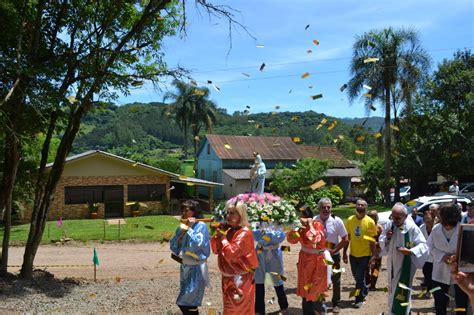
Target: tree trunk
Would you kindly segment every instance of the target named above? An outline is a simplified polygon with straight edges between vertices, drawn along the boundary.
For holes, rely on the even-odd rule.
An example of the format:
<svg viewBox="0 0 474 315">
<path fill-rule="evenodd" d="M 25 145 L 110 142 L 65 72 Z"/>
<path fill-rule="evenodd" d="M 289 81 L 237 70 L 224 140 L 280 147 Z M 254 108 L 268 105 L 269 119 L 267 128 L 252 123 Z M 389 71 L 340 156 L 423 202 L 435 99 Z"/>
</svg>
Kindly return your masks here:
<svg viewBox="0 0 474 315">
<path fill-rule="evenodd" d="M 50 171 L 47 182 L 42 194 L 40 194 L 34 204 L 30 229 L 24 255 L 20 276 L 27 279 L 32 278 L 34 259 L 41 241 L 47 218 L 50 204 L 63 171 L 66 158 L 69 153 L 80 126 L 81 119 L 85 111 L 81 105 L 74 114 L 69 123 L 59 145 L 54 163 Z"/>
<path fill-rule="evenodd" d="M 15 181 L 20 159 L 18 137 L 10 131 L 7 135 L 5 141 L 4 164 L 2 183 L 2 190 L 0 194 L 0 205 L 1 209 L 4 209 L 4 230 L 0 268 L 0 276 L 8 274 L 8 264 L 9 244 L 11 229 L 11 225 L 12 199 Z"/>
<path fill-rule="evenodd" d="M 387 87 L 385 90 L 385 151 L 385 161 L 384 184 L 384 190 L 385 204 L 390 206 L 390 191 L 391 169 L 391 130 L 390 126 L 391 122 L 391 114 L 390 93 L 390 89 Z"/>
</svg>

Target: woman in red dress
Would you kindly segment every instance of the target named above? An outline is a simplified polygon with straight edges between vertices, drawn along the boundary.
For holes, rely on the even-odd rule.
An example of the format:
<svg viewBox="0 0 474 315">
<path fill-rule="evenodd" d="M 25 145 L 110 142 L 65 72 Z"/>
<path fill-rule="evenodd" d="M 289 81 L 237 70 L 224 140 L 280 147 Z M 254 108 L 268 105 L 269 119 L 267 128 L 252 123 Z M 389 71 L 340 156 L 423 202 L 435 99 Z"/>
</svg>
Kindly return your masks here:
<svg viewBox="0 0 474 315">
<path fill-rule="evenodd" d="M 325 259 L 330 259 L 329 253 L 325 258 L 326 242 L 324 232 L 324 227 L 319 221 L 313 220 L 313 215 L 309 207 L 305 206 L 301 208 L 302 214 L 300 221 L 303 227 L 296 231 L 294 230 L 287 233 L 287 241 L 293 244 L 301 243 L 301 247 L 297 267 L 298 272 L 297 295 L 302 297 L 302 306 L 304 315 L 325 314 L 326 310 L 325 304 L 323 303 L 324 295 L 328 288 L 330 279 L 330 267 L 325 263 Z"/>
<path fill-rule="evenodd" d="M 211 239 L 211 246 L 213 253 L 218 254 L 218 265 L 222 275 L 222 287 L 223 295 L 224 315 L 231 314 L 255 314 L 254 306 L 255 304 L 255 285 L 253 279 L 253 272 L 258 266 L 258 261 L 256 252 L 254 246 L 254 240 L 252 232 L 249 228 L 247 213 L 247 206 L 242 203 L 238 202 L 235 204 L 230 204 L 226 205 L 227 211 L 226 224 L 217 227 L 216 233 Z"/>
</svg>

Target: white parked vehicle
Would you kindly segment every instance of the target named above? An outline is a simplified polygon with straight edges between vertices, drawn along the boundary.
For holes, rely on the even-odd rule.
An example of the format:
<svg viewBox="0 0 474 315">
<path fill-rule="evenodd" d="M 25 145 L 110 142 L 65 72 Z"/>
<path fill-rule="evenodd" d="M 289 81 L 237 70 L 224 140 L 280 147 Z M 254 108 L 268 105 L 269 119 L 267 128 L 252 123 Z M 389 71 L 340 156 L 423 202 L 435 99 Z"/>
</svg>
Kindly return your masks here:
<svg viewBox="0 0 474 315">
<path fill-rule="evenodd" d="M 444 204 L 452 203 L 455 199 L 457 203 L 461 204 L 463 211 L 467 211 L 467 205 L 473 202 L 469 197 L 448 195 L 441 196 L 425 196 L 414 199 L 409 201 L 405 204 L 407 208 L 409 214 L 412 212 L 413 208 L 417 208 L 417 213 L 422 216 L 424 212 L 428 209 L 431 204 L 439 204 L 440 206 Z M 378 214 L 379 218 L 379 224 L 385 226 L 390 220 L 391 211 L 386 211 Z"/>
<path fill-rule="evenodd" d="M 405 186 L 400 188 L 400 198 L 401 202 L 405 202 L 409 200 L 410 200 L 410 194 L 411 186 Z M 390 193 L 390 198 L 392 203 L 393 202 L 395 197 L 395 193 Z"/>
</svg>

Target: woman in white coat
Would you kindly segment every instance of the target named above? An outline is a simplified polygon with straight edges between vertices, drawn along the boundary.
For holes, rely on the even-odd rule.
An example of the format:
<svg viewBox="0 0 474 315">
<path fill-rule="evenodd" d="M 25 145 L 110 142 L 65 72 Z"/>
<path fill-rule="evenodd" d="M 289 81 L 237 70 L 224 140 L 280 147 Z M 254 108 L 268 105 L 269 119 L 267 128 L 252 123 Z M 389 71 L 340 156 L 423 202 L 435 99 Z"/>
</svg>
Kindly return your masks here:
<svg viewBox="0 0 474 315">
<path fill-rule="evenodd" d="M 454 284 L 456 308 L 463 309 L 465 311 L 459 311 L 455 314 L 467 314 L 468 301 L 468 297 L 453 280 L 450 272 L 451 256 L 455 254 L 457 243 L 459 226 L 461 219 L 461 211 L 456 204 L 450 204 L 442 205 L 439 212 L 440 218 L 440 223 L 434 226 L 427 242 L 430 253 L 433 257 L 433 261 L 432 284 L 433 288 L 440 287 L 440 289 L 433 292 L 435 303 L 436 315 L 442 315 L 447 314 L 447 308 L 449 300 L 448 292 L 451 284 Z"/>
</svg>

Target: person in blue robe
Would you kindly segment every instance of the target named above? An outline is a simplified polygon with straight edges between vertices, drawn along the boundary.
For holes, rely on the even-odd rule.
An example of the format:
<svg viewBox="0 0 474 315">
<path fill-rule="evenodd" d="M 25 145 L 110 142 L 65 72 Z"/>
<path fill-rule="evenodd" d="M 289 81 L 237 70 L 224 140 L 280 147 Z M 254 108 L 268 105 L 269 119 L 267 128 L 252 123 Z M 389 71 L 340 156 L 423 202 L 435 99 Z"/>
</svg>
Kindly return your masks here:
<svg viewBox="0 0 474 315">
<path fill-rule="evenodd" d="M 254 278 L 256 286 L 256 291 L 255 314 L 265 314 L 265 283 L 273 285 L 277 294 L 278 302 L 282 313 L 286 312 L 288 307 L 288 303 L 283 283 L 284 275 L 282 251 L 280 247 L 281 243 L 285 240 L 286 234 L 281 230 L 277 228 L 275 229 L 267 229 L 266 231 L 261 229 L 253 229 L 254 240 L 257 242 L 256 250 L 259 265 L 254 274 Z"/>
<path fill-rule="evenodd" d="M 177 228 L 174 236 L 170 242 L 170 248 L 173 254 L 182 258 L 182 262 L 180 266 L 180 291 L 176 303 L 183 314 L 199 314 L 198 307 L 202 305 L 205 287 L 209 285 L 209 276 L 207 264 L 207 259 L 210 254 L 210 238 L 207 226 L 204 222 L 200 222 L 196 220 L 202 218 L 202 216 L 198 202 L 194 200 L 188 200 L 182 204 L 182 214 L 181 225 Z"/>
</svg>

